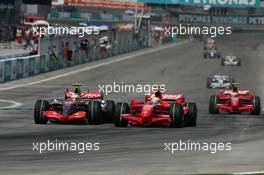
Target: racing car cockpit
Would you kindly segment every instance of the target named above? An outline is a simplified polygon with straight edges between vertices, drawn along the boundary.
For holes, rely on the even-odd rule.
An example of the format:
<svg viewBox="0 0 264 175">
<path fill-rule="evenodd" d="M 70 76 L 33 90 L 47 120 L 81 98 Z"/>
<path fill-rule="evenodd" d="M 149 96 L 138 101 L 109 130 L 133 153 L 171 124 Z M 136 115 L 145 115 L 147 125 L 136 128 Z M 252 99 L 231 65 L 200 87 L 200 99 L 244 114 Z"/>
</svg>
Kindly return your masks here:
<svg viewBox="0 0 264 175">
<path fill-rule="evenodd" d="M 160 91 L 161 90 L 157 90 L 155 93 L 147 97 L 146 95 L 146 100 L 144 100 L 153 103 L 151 104 L 157 105 L 155 104 L 160 104 L 162 97 L 162 95 Z"/>
<path fill-rule="evenodd" d="M 69 89 L 66 90 L 65 95 L 65 99 L 75 99 L 80 98 L 81 92 L 80 86 L 83 86 L 81 84 L 75 83 L 76 84 L 72 84 L 72 86 L 76 87 L 74 91 L 75 92 L 70 92 Z"/>
<path fill-rule="evenodd" d="M 216 49 L 216 46 L 215 41 L 211 38 L 209 38 L 206 42 L 205 49 L 210 49 L 211 50 L 212 49 Z"/>
</svg>

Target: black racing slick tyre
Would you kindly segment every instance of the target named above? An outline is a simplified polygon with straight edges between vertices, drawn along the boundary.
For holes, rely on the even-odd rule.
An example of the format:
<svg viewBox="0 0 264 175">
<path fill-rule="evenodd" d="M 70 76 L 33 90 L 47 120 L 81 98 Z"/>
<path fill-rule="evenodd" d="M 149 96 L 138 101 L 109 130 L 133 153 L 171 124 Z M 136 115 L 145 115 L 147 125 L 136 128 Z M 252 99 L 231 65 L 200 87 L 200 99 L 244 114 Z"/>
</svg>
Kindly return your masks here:
<svg viewBox="0 0 264 175">
<path fill-rule="evenodd" d="M 224 66 L 225 66 L 225 59 L 223 57 L 221 60 L 221 65 Z"/>
<path fill-rule="evenodd" d="M 89 122 L 86 122 L 86 124 L 96 125 L 97 124 L 101 124 L 103 122 L 102 119 L 102 115 L 101 104 L 97 101 L 90 101 L 87 106 L 87 115 L 85 120 Z"/>
<path fill-rule="evenodd" d="M 116 110 L 115 103 L 115 102 L 111 100 L 107 100 L 106 103 L 104 116 L 103 121 L 104 119 L 104 123 L 112 123 L 114 122 L 115 108 Z"/>
<path fill-rule="evenodd" d="M 207 82 L 206 86 L 209 90 L 211 88 L 211 84 L 212 82 L 211 78 L 207 78 Z"/>
<path fill-rule="evenodd" d="M 48 110 L 49 106 L 49 102 L 45 100 L 37 100 L 36 104 L 35 102 L 34 115 L 34 122 L 37 124 L 47 124 L 48 120 L 48 117 L 47 119 L 44 115 L 43 117 L 43 112 L 47 110 Z"/>
<path fill-rule="evenodd" d="M 123 119 L 121 119 L 121 115 L 124 114 L 129 114 L 130 112 L 130 108 L 128 103 L 117 103 L 116 106 L 115 114 L 115 118 L 114 122 L 116 127 L 127 127 L 128 125 L 128 121 Z"/>
<path fill-rule="evenodd" d="M 188 126 L 195 127 L 197 122 L 197 107 L 195 103 L 188 103 L 188 106 L 189 110 L 187 116 L 184 118 L 186 118 L 185 122 L 185 126 Z"/>
<path fill-rule="evenodd" d="M 184 117 L 183 106 L 179 104 L 173 104 L 170 106 L 169 115 L 171 120 L 170 127 L 175 128 L 175 127 L 180 128 L 184 126 Z"/>
<path fill-rule="evenodd" d="M 252 98 L 253 104 L 253 109 L 251 109 L 250 113 L 253 115 L 259 115 L 261 111 L 261 104 L 260 97 L 258 96 L 253 96 L 253 100 Z"/>
<path fill-rule="evenodd" d="M 205 53 L 204 51 L 203 56 L 205 59 L 208 57 L 208 53 L 206 52 Z"/>
<path fill-rule="evenodd" d="M 221 53 L 219 51 L 217 54 L 216 52 L 216 57 L 219 58 L 221 58 Z"/>
<path fill-rule="evenodd" d="M 218 114 L 219 112 L 219 111 L 216 106 L 218 102 L 218 97 L 214 95 L 215 96 L 211 96 L 210 98 L 209 105 L 209 113 L 212 114 Z"/>
<path fill-rule="evenodd" d="M 242 59 L 238 58 L 238 64 L 236 65 L 241 66 L 241 60 Z"/>
</svg>

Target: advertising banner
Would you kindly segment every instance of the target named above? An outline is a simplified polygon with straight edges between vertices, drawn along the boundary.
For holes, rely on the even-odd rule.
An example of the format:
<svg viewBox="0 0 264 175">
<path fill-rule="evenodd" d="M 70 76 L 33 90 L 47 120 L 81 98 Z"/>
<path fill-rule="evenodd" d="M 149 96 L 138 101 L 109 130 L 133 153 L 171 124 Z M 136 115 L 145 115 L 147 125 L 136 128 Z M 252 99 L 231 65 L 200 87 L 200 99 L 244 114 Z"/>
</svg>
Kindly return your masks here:
<svg viewBox="0 0 264 175">
<path fill-rule="evenodd" d="M 3 82 L 4 80 L 4 62 L 0 61 L 0 82 Z"/>
<path fill-rule="evenodd" d="M 108 1 L 102 0 L 64 0 L 64 5 L 75 6 L 81 6 L 98 7 L 114 8 L 129 9 L 133 9 L 137 8 L 140 9 L 144 9 L 147 7 L 142 3 L 136 3 L 136 0 L 106 0 Z"/>
<path fill-rule="evenodd" d="M 226 7 L 241 8 L 260 7 L 261 7 L 261 5 L 260 0 L 138 0 L 138 2 L 145 3 L 149 3 L 168 4 L 172 4 L 191 5 L 199 5 L 197 6 L 208 5 L 214 7 Z"/>
<path fill-rule="evenodd" d="M 247 25 L 248 23 L 248 17 L 246 16 L 212 16 L 211 19 L 211 24 L 228 24 L 243 25 Z"/>
<path fill-rule="evenodd" d="M 40 71 L 40 57 L 38 56 L 36 57 L 35 58 L 35 70 L 34 74 L 38 74 Z"/>
<path fill-rule="evenodd" d="M 41 55 L 40 58 L 40 64 L 39 68 L 40 66 L 39 70 L 40 68 L 40 73 L 42 73 L 46 72 L 46 56 L 45 55 Z"/>
<path fill-rule="evenodd" d="M 187 14 L 183 13 L 178 15 L 178 19 L 180 23 L 211 23 L 211 17 L 209 15 L 195 14 Z"/>
<path fill-rule="evenodd" d="M 4 81 L 8 81 L 11 80 L 11 61 L 5 61 L 4 64 Z"/>
<path fill-rule="evenodd" d="M 31 57 L 33 58 L 29 58 L 29 76 L 30 76 L 34 75 L 35 71 L 35 57 Z"/>
<path fill-rule="evenodd" d="M 27 77 L 29 74 L 29 59 L 23 59 L 23 77 Z"/>
<path fill-rule="evenodd" d="M 248 23 L 252 25 L 264 25 L 264 16 L 250 16 L 248 20 Z"/>
<path fill-rule="evenodd" d="M 17 66 L 16 75 L 16 79 L 22 78 L 23 76 L 23 59 L 17 59 L 16 62 L 16 68 Z"/>
<path fill-rule="evenodd" d="M 50 70 L 50 57 L 45 55 L 45 72 L 51 71 Z"/>
<path fill-rule="evenodd" d="M 264 16 L 255 16 L 237 15 L 232 15 L 220 16 L 213 15 L 193 14 L 183 13 L 179 13 L 177 17 L 178 17 L 179 24 L 180 23 L 185 23 L 190 24 L 190 23 L 209 24 L 218 24 L 237 25 L 264 25 Z"/>
<path fill-rule="evenodd" d="M 16 79 L 17 65 L 17 61 L 16 60 L 12 60 L 11 63 L 11 80 L 12 80 Z"/>
</svg>

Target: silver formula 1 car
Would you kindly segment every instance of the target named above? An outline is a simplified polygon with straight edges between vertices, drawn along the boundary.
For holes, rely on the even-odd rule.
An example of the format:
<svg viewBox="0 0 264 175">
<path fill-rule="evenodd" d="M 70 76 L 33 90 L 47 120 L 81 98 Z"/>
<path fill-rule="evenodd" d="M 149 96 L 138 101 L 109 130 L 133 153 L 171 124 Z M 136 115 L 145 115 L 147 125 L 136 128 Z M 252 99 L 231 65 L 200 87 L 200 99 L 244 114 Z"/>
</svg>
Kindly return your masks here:
<svg viewBox="0 0 264 175">
<path fill-rule="evenodd" d="M 241 59 L 236 56 L 232 55 L 229 55 L 225 56 L 223 59 L 222 57 L 221 64 L 221 65 L 226 66 L 241 66 Z"/>
<path fill-rule="evenodd" d="M 232 83 L 236 82 L 235 81 L 234 78 L 228 77 L 230 76 L 219 74 L 217 74 L 207 78 L 207 88 L 211 88 L 218 89 L 225 88 L 227 89 L 232 87 Z"/>
<path fill-rule="evenodd" d="M 204 58 L 220 58 L 221 57 L 221 53 L 219 52 L 215 49 L 208 49 L 210 50 L 205 50 L 204 53 L 203 57 L 204 55 Z"/>
</svg>

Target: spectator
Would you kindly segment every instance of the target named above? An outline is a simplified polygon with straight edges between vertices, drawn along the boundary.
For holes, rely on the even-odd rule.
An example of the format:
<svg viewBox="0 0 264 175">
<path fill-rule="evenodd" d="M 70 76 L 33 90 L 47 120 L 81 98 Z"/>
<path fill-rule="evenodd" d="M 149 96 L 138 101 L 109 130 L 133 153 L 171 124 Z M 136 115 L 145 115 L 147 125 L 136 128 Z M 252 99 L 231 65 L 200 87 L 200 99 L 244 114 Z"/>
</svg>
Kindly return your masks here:
<svg viewBox="0 0 264 175">
<path fill-rule="evenodd" d="M 67 62 L 68 60 L 68 56 L 69 44 L 67 41 L 64 45 L 63 51 L 64 55 L 64 61 Z"/>
<path fill-rule="evenodd" d="M 88 39 L 83 39 L 85 40 L 81 40 L 80 46 L 80 50 L 84 52 L 85 52 L 85 53 L 88 58 L 88 53 L 89 43 Z"/>
<path fill-rule="evenodd" d="M 56 46 L 54 46 L 51 48 L 49 47 L 50 62 L 51 64 L 52 69 L 53 69 L 57 66 L 58 60 L 58 58 L 56 54 Z"/>
<path fill-rule="evenodd" d="M 37 55 L 38 53 L 38 41 L 36 40 L 32 40 L 30 41 L 34 43 L 30 44 L 30 55 Z"/>
</svg>

